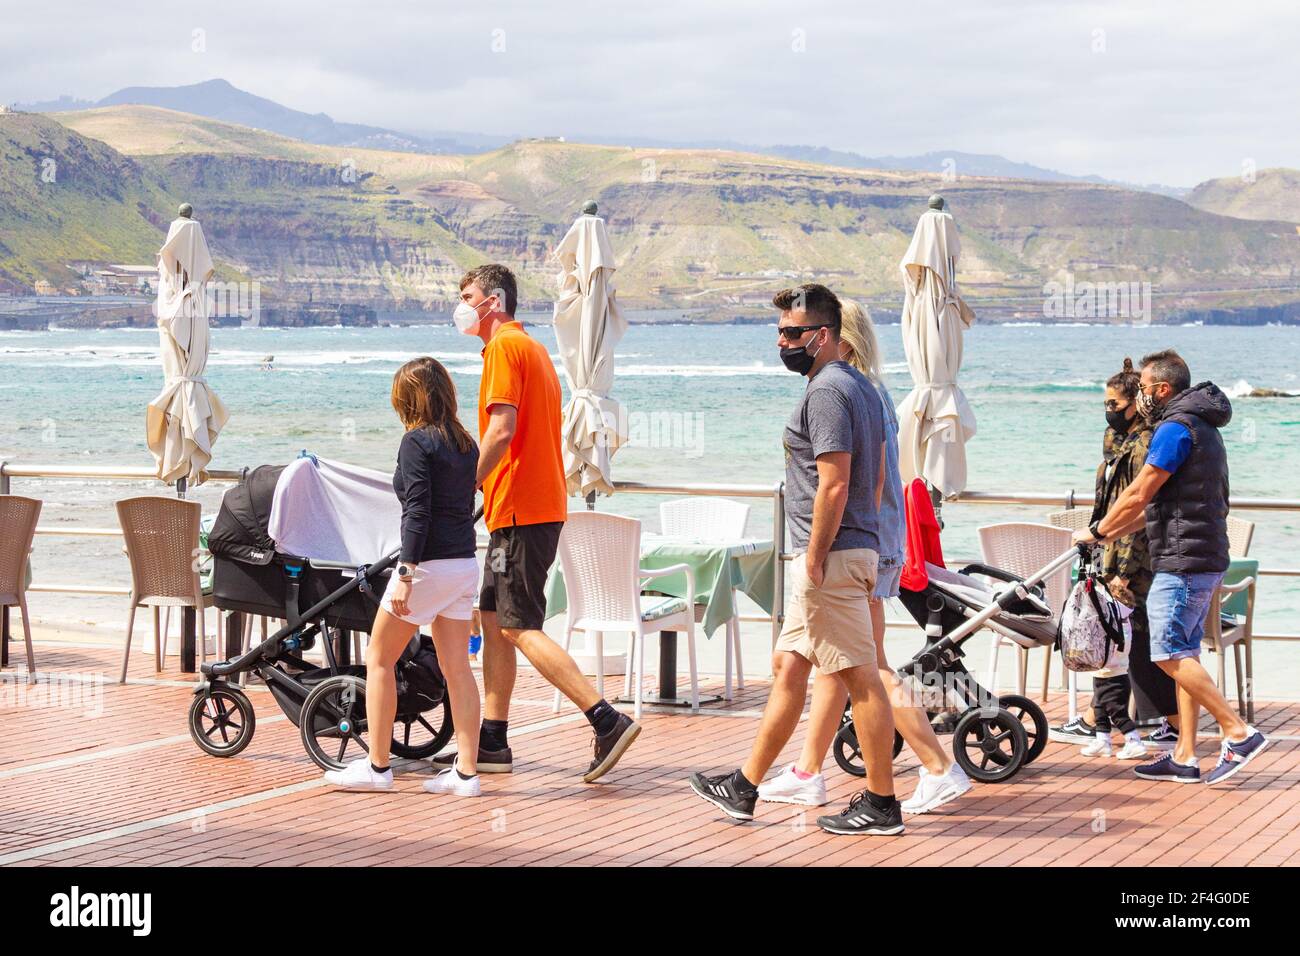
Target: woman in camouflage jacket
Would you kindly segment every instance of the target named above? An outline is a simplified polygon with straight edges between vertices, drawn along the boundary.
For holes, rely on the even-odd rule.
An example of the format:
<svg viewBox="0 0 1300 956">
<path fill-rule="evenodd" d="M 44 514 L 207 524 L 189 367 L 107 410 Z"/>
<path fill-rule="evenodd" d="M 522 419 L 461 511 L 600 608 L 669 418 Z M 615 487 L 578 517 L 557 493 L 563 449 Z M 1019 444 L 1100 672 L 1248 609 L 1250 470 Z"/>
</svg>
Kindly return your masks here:
<svg viewBox="0 0 1300 956">
<path fill-rule="evenodd" d="M 1129 660 L 1129 671 L 1139 722 L 1143 723 L 1175 715 L 1177 711 L 1175 685 L 1171 678 L 1150 661 L 1146 598 L 1153 576 L 1146 532 L 1141 530 L 1105 545 L 1101 560 L 1101 573 L 1112 595 L 1120 602 L 1134 609 L 1130 620 L 1133 631 Z M 1103 460 L 1097 471 L 1093 521 L 1103 516 L 1144 465 L 1153 431 L 1152 425 L 1138 413 L 1136 401 L 1140 376 L 1126 357 L 1123 370 L 1107 380 L 1105 394 L 1107 427 L 1103 441 Z"/>
</svg>

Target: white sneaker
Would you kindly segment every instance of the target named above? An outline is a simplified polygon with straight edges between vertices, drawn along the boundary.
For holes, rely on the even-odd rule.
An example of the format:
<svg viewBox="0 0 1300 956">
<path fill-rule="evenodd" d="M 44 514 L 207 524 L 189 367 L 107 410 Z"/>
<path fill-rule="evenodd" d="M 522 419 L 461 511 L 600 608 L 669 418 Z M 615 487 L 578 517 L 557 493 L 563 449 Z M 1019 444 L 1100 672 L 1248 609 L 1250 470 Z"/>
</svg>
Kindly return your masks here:
<svg viewBox="0 0 1300 956">
<path fill-rule="evenodd" d="M 800 779 L 795 774 L 795 765 L 791 764 L 774 777 L 758 786 L 758 796 L 761 801 L 795 804 L 810 806 L 823 806 L 828 802 L 827 793 L 823 775 L 819 773 L 806 779 Z"/>
<path fill-rule="evenodd" d="M 354 791 L 387 791 L 393 789 L 393 775 L 390 769 L 381 774 L 375 772 L 371 766 L 368 758 L 361 758 L 350 763 L 342 770 L 332 770 L 324 773 L 324 780 L 338 788 Z"/>
<path fill-rule="evenodd" d="M 1095 738 L 1092 742 L 1088 744 L 1081 749 L 1081 755 L 1089 757 L 1100 756 L 1111 757 L 1113 753 L 1112 744 L 1109 739 L 1101 738 Z M 1144 750 L 1142 756 L 1146 755 Z"/>
<path fill-rule="evenodd" d="M 449 767 L 424 782 L 423 789 L 427 792 L 437 794 L 449 794 L 465 797 L 477 797 L 481 795 L 480 777 L 476 774 L 468 779 L 463 779 L 457 772 L 454 767 Z"/>
<path fill-rule="evenodd" d="M 1148 752 L 1141 740 L 1126 740 L 1125 744 L 1121 750 L 1115 755 L 1116 759 L 1122 760 L 1146 759 Z"/>
<path fill-rule="evenodd" d="M 917 787 L 911 796 L 901 804 L 902 812 L 910 814 L 923 814 L 955 800 L 970 790 L 973 785 L 963 769 L 954 763 L 945 774 L 936 776 L 929 773 L 924 767 L 920 767 L 920 777 Z"/>
</svg>

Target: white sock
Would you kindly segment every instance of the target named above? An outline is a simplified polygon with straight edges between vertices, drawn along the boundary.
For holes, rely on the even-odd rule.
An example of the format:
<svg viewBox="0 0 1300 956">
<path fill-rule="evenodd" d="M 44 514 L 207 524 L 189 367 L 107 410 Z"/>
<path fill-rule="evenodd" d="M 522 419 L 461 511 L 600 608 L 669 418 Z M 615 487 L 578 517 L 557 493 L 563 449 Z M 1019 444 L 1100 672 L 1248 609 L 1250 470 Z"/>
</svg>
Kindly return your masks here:
<svg viewBox="0 0 1300 956">
<path fill-rule="evenodd" d="M 1096 734 L 1096 739 L 1107 747 L 1111 747 L 1111 736 L 1109 732 L 1097 731 Z"/>
<path fill-rule="evenodd" d="M 1141 742 L 1141 737 L 1139 732 L 1136 728 L 1125 734 L 1125 738 L 1127 741 L 1140 744 Z"/>
</svg>

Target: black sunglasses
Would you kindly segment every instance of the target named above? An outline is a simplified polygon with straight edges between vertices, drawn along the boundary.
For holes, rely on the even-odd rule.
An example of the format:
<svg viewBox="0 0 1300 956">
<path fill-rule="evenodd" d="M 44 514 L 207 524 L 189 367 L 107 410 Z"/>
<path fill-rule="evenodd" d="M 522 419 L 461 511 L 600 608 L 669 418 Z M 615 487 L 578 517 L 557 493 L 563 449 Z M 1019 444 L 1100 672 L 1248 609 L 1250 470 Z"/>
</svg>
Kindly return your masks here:
<svg viewBox="0 0 1300 956">
<path fill-rule="evenodd" d="M 794 326 L 778 327 L 778 336 L 787 341 L 793 341 L 800 338 L 808 332 L 824 328 L 828 328 L 829 324 L 816 324 L 814 325 Z"/>
</svg>

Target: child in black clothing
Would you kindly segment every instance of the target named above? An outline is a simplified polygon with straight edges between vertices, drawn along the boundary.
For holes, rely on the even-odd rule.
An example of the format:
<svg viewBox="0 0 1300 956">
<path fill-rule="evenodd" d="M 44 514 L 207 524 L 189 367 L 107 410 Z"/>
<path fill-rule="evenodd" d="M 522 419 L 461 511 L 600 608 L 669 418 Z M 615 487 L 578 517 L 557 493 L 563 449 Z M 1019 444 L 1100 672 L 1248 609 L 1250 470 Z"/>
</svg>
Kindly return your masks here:
<svg viewBox="0 0 1300 956">
<path fill-rule="evenodd" d="M 1085 756 L 1113 756 L 1112 731 L 1117 731 L 1124 735 L 1125 744 L 1116 757 L 1122 760 L 1145 758 L 1147 754 L 1136 725 L 1129 713 L 1131 686 L 1128 670 L 1127 643 L 1124 649 L 1115 648 L 1106 663 L 1106 667 L 1094 672 L 1092 705 L 1096 734 L 1095 739 L 1083 747 L 1082 752 Z"/>
</svg>

